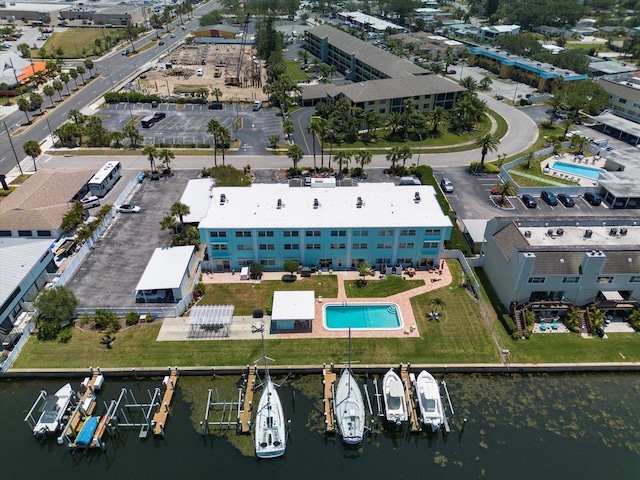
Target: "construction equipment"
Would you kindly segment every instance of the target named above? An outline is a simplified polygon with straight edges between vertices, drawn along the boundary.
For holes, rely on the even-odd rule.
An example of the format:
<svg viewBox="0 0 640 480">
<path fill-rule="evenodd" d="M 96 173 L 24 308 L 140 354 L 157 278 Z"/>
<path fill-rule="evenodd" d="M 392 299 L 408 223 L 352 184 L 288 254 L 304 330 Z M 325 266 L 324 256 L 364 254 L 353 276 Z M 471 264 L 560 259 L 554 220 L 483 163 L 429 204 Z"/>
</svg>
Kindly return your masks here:
<svg viewBox="0 0 640 480">
<path fill-rule="evenodd" d="M 246 40 L 250 21 L 250 14 L 248 13 L 245 19 L 242 37 L 241 40 L 241 44 L 239 52 L 236 71 L 235 75 L 229 75 L 225 77 L 225 85 L 237 86 L 241 86 L 240 77 L 241 70 L 243 61 L 243 56 L 246 44 Z"/>
</svg>

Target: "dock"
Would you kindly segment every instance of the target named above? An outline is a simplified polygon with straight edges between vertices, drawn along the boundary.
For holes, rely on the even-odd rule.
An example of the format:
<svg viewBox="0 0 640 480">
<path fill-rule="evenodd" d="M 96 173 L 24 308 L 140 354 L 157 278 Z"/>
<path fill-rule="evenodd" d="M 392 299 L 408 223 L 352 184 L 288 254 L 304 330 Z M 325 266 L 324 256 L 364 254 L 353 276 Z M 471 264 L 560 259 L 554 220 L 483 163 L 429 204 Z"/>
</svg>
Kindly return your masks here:
<svg viewBox="0 0 640 480">
<path fill-rule="evenodd" d="M 152 424 L 154 427 L 154 435 L 159 436 L 164 436 L 164 429 L 169 413 L 169 407 L 173 398 L 178 378 L 178 373 L 177 368 L 170 370 L 170 375 L 164 379 L 164 381 L 166 388 L 159 408 L 153 417 Z"/>
<path fill-rule="evenodd" d="M 91 376 L 86 378 L 82 383 L 85 389 L 79 400 L 79 408 L 75 409 L 67 426 L 64 433 L 70 436 L 76 436 L 86 417 L 92 415 L 97 405 L 95 394 L 95 390 L 100 390 L 104 381 L 104 377 L 98 367 L 95 371 L 91 369 Z"/>
<path fill-rule="evenodd" d="M 334 433 L 335 429 L 335 425 L 333 407 L 333 386 L 337 379 L 337 374 L 334 372 L 332 367 L 326 368 L 326 367 L 322 369 L 323 381 L 323 397 L 326 432 L 329 433 Z"/>
<path fill-rule="evenodd" d="M 242 410 L 239 412 L 238 419 L 240 423 L 240 431 L 243 433 L 250 433 L 254 390 L 257 377 L 257 371 L 255 365 L 253 365 L 248 368 L 248 374 L 243 402 L 242 403 Z"/>
<path fill-rule="evenodd" d="M 410 431 L 415 433 L 421 431 L 421 426 L 413 394 L 413 383 L 409 369 L 410 369 L 410 364 L 400 364 L 400 374 L 404 387 L 405 396 L 408 412 Z"/>
</svg>

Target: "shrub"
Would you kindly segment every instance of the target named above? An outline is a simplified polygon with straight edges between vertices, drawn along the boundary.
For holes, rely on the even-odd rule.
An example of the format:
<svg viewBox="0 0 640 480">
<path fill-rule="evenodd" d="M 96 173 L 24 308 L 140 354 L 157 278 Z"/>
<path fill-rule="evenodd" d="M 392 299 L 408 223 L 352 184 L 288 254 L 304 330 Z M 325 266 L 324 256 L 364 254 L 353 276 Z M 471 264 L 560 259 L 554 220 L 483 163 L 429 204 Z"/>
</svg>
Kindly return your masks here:
<svg viewBox="0 0 640 480">
<path fill-rule="evenodd" d="M 38 328 L 38 339 L 43 340 L 52 340 L 56 339 L 61 329 L 60 323 L 55 320 L 44 319 L 40 319 L 37 324 Z"/>
<path fill-rule="evenodd" d="M 264 270 L 263 266 L 261 264 L 257 263 L 252 263 L 250 267 L 250 271 L 251 277 L 252 279 L 256 279 L 261 276 Z"/>
<path fill-rule="evenodd" d="M 59 333 L 58 338 L 60 343 L 67 343 L 71 340 L 72 336 L 72 328 L 68 327 L 64 329 Z"/>
<path fill-rule="evenodd" d="M 518 330 L 516 325 L 515 322 L 510 315 L 505 313 L 506 314 L 504 314 L 500 316 L 501 322 L 505 328 L 508 333 L 513 335 L 514 333 L 518 333 Z"/>
<path fill-rule="evenodd" d="M 198 298 L 203 296 L 206 292 L 206 287 L 202 282 L 198 283 L 194 286 L 194 292 L 198 297 Z"/>
<path fill-rule="evenodd" d="M 628 320 L 630 324 L 636 331 L 640 331 L 640 308 L 635 308 L 631 313 L 628 318 Z"/>
<path fill-rule="evenodd" d="M 154 318 L 152 314 L 147 314 L 145 318 L 146 323 L 152 323 L 154 320 Z"/>
<path fill-rule="evenodd" d="M 131 326 L 137 324 L 139 320 L 139 316 L 137 312 L 131 311 L 126 314 L 125 318 L 125 322 L 127 326 Z"/>
<path fill-rule="evenodd" d="M 273 303 L 272 299 L 268 299 L 270 300 L 265 304 L 265 306 L 264 310 L 266 315 L 271 315 L 272 313 Z"/>
<path fill-rule="evenodd" d="M 94 318 L 94 325 L 96 329 L 103 330 L 113 326 L 114 322 L 119 323 L 118 317 L 112 312 L 107 310 L 97 309 Z"/>
</svg>

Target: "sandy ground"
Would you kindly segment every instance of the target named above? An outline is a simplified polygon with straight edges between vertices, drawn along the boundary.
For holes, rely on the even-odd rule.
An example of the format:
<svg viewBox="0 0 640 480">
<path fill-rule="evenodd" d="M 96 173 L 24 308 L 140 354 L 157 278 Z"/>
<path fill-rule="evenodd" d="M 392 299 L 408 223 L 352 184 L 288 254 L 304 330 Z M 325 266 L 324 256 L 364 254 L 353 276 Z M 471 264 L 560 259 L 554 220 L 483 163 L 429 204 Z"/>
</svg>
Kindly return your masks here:
<svg viewBox="0 0 640 480">
<path fill-rule="evenodd" d="M 238 69 L 238 64 L 241 47 L 237 45 L 197 45 L 183 45 L 172 52 L 160 62 L 151 70 L 140 76 L 133 84 L 146 93 L 164 95 L 173 94 L 175 86 L 204 87 L 208 88 L 210 92 L 217 88 L 223 93 L 218 99 L 225 102 L 235 101 L 250 102 L 257 100 L 267 101 L 267 95 L 263 93 L 262 86 L 267 81 L 263 63 L 255 63 L 253 49 L 245 46 L 242 55 L 240 70 L 240 79 L 244 86 L 237 86 L 225 85 L 225 77 L 237 75 Z M 253 68 L 260 68 L 261 84 L 253 85 L 250 79 Z M 166 64 L 171 64 L 174 69 L 183 69 L 185 75 L 180 76 L 170 75 Z M 215 102 L 216 97 L 210 94 L 207 100 Z M 196 74 L 202 68 L 202 77 Z M 217 71 L 221 76 L 215 77 Z"/>
</svg>

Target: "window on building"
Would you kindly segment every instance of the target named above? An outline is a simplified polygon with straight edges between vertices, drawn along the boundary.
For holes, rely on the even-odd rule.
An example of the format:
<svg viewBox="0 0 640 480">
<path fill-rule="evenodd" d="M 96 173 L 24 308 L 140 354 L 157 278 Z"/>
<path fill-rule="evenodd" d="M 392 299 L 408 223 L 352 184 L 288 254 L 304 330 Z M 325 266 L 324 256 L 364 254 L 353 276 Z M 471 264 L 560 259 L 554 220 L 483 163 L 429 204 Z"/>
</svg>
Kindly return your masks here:
<svg viewBox="0 0 640 480">
<path fill-rule="evenodd" d="M 391 259 L 389 258 L 378 258 L 375 260 L 376 264 L 383 265 L 389 264 L 391 263 Z"/>
<path fill-rule="evenodd" d="M 393 236 L 393 230 L 389 229 L 382 229 L 378 231 L 378 236 L 382 236 L 380 237 L 387 236 Z"/>
<path fill-rule="evenodd" d="M 369 101 L 367 102 L 368 104 L 369 105 L 374 105 L 375 103 L 375 101 L 371 100 L 373 101 Z"/>
<path fill-rule="evenodd" d="M 319 230 L 308 230 L 305 232 L 305 236 L 308 237 L 320 237 L 321 235 L 321 231 Z"/>
<path fill-rule="evenodd" d="M 528 283 L 533 284 L 538 284 L 545 283 L 546 279 L 546 277 L 531 277 L 528 279 Z"/>
<path fill-rule="evenodd" d="M 211 245 L 211 249 L 214 251 L 224 251 L 228 250 L 228 245 L 223 243 L 212 243 Z"/>
<path fill-rule="evenodd" d="M 397 263 L 401 265 L 409 265 L 413 263 L 413 259 L 408 257 L 406 258 L 399 258 L 397 259 Z"/>
<path fill-rule="evenodd" d="M 366 249 L 368 248 L 368 244 L 366 243 L 354 243 L 352 247 L 354 249 Z"/>
<path fill-rule="evenodd" d="M 401 229 L 400 234 L 400 235 L 407 236 L 415 236 L 416 234 L 416 230 L 414 229 Z"/>
<path fill-rule="evenodd" d="M 330 235 L 332 236 L 330 237 L 342 237 L 346 236 L 346 231 L 344 230 L 332 230 Z"/>
<path fill-rule="evenodd" d="M 580 277 L 578 276 L 569 276 L 563 278 L 562 283 L 579 283 Z"/>
<path fill-rule="evenodd" d="M 263 230 L 258 232 L 259 237 L 272 237 L 274 236 L 274 232 L 272 231 L 265 231 Z"/>
<path fill-rule="evenodd" d="M 423 249 L 437 249 L 439 244 L 439 242 L 430 242 L 426 241 L 424 242 L 423 243 Z"/>
<path fill-rule="evenodd" d="M 356 237 L 363 236 L 368 236 L 368 230 L 353 230 L 352 232 L 352 236 Z"/>
<path fill-rule="evenodd" d="M 397 246 L 401 249 L 411 249 L 415 248 L 415 244 L 412 242 L 402 242 Z"/>
<path fill-rule="evenodd" d="M 210 231 L 210 237 L 213 238 L 223 238 L 227 236 L 225 231 Z"/>
<path fill-rule="evenodd" d="M 259 250 L 275 250 L 275 245 L 273 244 L 259 244 Z"/>
<path fill-rule="evenodd" d="M 299 250 L 299 244 L 284 244 L 284 249 L 287 250 Z"/>
<path fill-rule="evenodd" d="M 0 230 L 0 237 L 10 237 L 11 235 L 11 231 L 7 230 Z"/>
<path fill-rule="evenodd" d="M 390 243 L 378 243 L 377 246 L 378 249 L 388 249 L 392 248 L 392 244 Z"/>
<path fill-rule="evenodd" d="M 49 237 L 51 236 L 51 232 L 48 230 L 37 230 L 37 236 L 40 237 Z"/>
<path fill-rule="evenodd" d="M 238 262 L 239 266 L 249 266 L 253 263 L 254 263 L 252 259 L 238 259 Z"/>
<path fill-rule="evenodd" d="M 297 237 L 299 236 L 299 232 L 296 230 L 292 231 L 284 231 L 284 237 Z"/>
<path fill-rule="evenodd" d="M 236 231 L 235 234 L 236 238 L 249 238 L 253 235 L 251 235 L 251 231 Z"/>
<path fill-rule="evenodd" d="M 440 236 L 441 234 L 441 229 L 425 229 L 425 236 Z"/>
<path fill-rule="evenodd" d="M 380 108 L 378 113 L 381 114 L 385 114 L 386 112 L 386 108 Z"/>
<path fill-rule="evenodd" d="M 237 246 L 237 250 L 240 251 L 252 251 L 253 249 L 253 245 L 251 244 L 238 244 Z"/>
<path fill-rule="evenodd" d="M 343 243 L 332 243 L 330 246 L 331 250 L 344 249 L 346 248 L 346 245 Z"/>
<path fill-rule="evenodd" d="M 598 276 L 596 283 L 601 284 L 608 284 L 613 282 L 614 281 L 614 277 L 610 276 L 600 276 L 599 278 Z"/>
<path fill-rule="evenodd" d="M 30 230 L 18 230 L 18 235 L 21 237 L 28 237 L 32 236 L 32 231 Z"/>
<path fill-rule="evenodd" d="M 307 250 L 320 250 L 321 248 L 321 244 L 317 244 L 309 243 L 311 244 L 306 244 L 306 246 L 305 246 Z"/>
<path fill-rule="evenodd" d="M 623 98 L 619 98 L 619 103 L 624 104 L 628 103 L 627 102 L 627 100 Z"/>
<path fill-rule="evenodd" d="M 261 265 L 266 266 L 275 266 L 276 262 L 275 259 L 261 259 L 260 262 Z"/>
<path fill-rule="evenodd" d="M 640 276 L 631 276 L 629 282 L 632 283 L 639 283 L 640 281 Z"/>
</svg>

